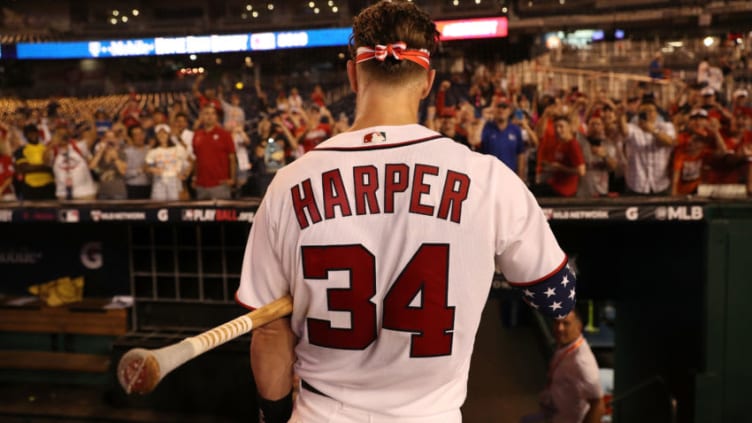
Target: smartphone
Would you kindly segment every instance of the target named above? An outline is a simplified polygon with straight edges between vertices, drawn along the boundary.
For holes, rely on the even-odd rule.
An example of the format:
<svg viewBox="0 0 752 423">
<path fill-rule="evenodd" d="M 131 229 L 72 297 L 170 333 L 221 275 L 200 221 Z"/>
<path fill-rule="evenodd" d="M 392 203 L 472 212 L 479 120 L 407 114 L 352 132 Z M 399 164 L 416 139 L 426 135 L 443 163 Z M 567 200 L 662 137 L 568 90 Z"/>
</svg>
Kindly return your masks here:
<svg viewBox="0 0 752 423">
<path fill-rule="evenodd" d="M 514 113 L 514 119 L 519 120 L 523 120 L 525 116 L 524 117 L 524 112 L 520 109 L 516 109 Z"/>
</svg>

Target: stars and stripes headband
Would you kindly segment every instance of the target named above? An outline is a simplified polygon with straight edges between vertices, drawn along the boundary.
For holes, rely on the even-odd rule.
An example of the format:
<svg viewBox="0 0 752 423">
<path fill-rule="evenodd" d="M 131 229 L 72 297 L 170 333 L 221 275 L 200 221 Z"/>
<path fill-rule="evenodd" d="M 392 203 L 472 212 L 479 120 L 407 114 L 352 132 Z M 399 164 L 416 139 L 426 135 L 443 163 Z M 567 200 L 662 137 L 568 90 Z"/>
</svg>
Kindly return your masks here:
<svg viewBox="0 0 752 423">
<path fill-rule="evenodd" d="M 361 63 L 373 59 L 383 61 L 390 56 L 397 60 L 408 60 L 418 64 L 426 69 L 429 69 L 430 63 L 430 53 L 424 49 L 408 49 L 405 42 L 399 42 L 385 45 L 376 44 L 375 48 L 365 47 L 359 47 L 356 51 L 356 63 Z"/>
</svg>

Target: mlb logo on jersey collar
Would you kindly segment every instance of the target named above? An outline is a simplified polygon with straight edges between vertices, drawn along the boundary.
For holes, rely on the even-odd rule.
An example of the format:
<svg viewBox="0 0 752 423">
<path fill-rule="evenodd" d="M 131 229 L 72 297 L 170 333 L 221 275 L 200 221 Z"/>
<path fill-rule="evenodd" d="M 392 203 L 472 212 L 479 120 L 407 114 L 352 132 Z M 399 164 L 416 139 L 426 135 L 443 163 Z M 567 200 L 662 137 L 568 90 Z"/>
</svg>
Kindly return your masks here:
<svg viewBox="0 0 752 423">
<path fill-rule="evenodd" d="M 366 134 L 363 139 L 363 143 L 366 144 L 374 142 L 386 142 L 386 133 L 384 132 L 371 132 L 373 133 Z"/>
</svg>

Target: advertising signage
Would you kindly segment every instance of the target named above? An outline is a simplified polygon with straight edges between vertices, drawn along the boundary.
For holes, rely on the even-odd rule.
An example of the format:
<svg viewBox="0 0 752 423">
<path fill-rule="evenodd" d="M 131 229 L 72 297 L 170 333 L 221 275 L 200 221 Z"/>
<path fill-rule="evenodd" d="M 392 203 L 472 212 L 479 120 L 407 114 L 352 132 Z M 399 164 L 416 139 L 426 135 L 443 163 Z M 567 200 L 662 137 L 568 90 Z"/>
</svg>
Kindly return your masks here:
<svg viewBox="0 0 752 423">
<path fill-rule="evenodd" d="M 154 54 L 154 46 L 153 39 L 131 39 L 129 40 L 100 41 L 55 42 L 33 43 L 17 43 L 16 48 L 17 59 L 67 59 L 88 58 L 134 56 L 146 56 Z"/>
<path fill-rule="evenodd" d="M 16 48 L 16 59 L 73 59 L 186 54 L 217 53 L 271 50 L 293 48 L 304 48 L 348 45 L 351 28 L 335 28 L 333 29 L 322 29 L 245 34 L 147 38 L 142 39 L 28 43 L 17 43 Z"/>
<path fill-rule="evenodd" d="M 351 33 L 351 27 L 338 28 L 299 30 L 242 34 L 144 38 L 137 39 L 58 42 L 16 43 L 16 58 L 22 60 L 47 59 L 90 59 L 135 56 L 150 56 L 213 53 L 266 51 L 281 49 L 344 46 L 348 44 Z M 503 37 L 507 36 L 508 30 L 507 17 L 495 18 L 437 21 L 437 26 L 442 35 L 442 40 L 452 40 Z"/>
<path fill-rule="evenodd" d="M 438 31 L 441 32 L 441 41 L 468 39 L 493 38 L 506 37 L 508 34 L 508 19 L 504 17 L 496 18 L 468 19 L 459 20 L 439 21 L 436 22 Z"/>
</svg>

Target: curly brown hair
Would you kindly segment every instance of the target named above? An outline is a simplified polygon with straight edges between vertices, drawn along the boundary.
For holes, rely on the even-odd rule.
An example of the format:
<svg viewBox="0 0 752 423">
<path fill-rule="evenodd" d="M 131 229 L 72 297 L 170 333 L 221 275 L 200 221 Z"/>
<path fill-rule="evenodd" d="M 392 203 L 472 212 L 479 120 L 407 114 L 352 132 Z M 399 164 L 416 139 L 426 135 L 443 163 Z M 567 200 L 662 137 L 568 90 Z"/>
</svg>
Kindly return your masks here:
<svg viewBox="0 0 752 423">
<path fill-rule="evenodd" d="M 354 18 L 352 34 L 350 38 L 349 46 L 351 57 L 355 58 L 357 49 L 364 46 L 372 48 L 378 44 L 386 44 L 404 41 L 409 49 L 424 49 L 433 55 L 437 49 L 439 42 L 439 34 L 434 23 L 428 14 L 420 9 L 413 3 L 402 0 L 383 0 L 363 10 Z M 426 71 L 420 65 L 406 60 L 399 61 L 389 56 L 384 62 L 372 60 L 361 63 L 363 69 L 379 79 L 387 81 L 398 81 L 408 76 L 419 75 Z"/>
</svg>

